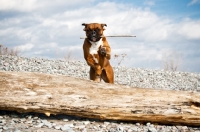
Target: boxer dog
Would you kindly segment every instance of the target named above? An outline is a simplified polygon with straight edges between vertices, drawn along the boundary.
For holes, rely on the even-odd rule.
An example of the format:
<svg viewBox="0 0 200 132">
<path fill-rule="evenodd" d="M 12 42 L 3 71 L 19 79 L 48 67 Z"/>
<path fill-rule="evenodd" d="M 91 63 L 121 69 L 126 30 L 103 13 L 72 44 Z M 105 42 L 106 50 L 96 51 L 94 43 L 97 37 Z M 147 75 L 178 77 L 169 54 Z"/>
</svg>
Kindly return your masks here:
<svg viewBox="0 0 200 132">
<path fill-rule="evenodd" d="M 104 26 L 108 26 L 105 24 L 93 23 L 87 24 L 83 23 L 82 25 L 86 27 L 83 29 L 86 33 L 86 37 L 83 44 L 83 49 L 84 57 L 87 63 L 90 67 L 90 79 L 96 81 L 96 82 L 100 82 L 102 78 L 106 83 L 114 83 L 114 74 L 112 66 L 111 66 L 109 61 L 111 56 L 111 49 L 105 37 L 103 36 Z"/>
</svg>

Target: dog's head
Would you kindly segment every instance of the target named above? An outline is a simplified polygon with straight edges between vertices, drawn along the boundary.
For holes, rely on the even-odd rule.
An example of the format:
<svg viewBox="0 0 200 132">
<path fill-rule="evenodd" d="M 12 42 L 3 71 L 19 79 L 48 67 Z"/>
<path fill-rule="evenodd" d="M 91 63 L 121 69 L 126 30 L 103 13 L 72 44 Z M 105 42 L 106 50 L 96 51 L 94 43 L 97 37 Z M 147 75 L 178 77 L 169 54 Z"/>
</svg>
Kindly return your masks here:
<svg viewBox="0 0 200 132">
<path fill-rule="evenodd" d="M 82 25 L 86 27 L 83 29 L 86 33 L 87 38 L 91 41 L 94 42 L 96 42 L 100 40 L 103 34 L 104 29 L 105 31 L 104 26 L 108 26 L 105 24 L 92 23 L 88 24 L 84 23 Z"/>
</svg>

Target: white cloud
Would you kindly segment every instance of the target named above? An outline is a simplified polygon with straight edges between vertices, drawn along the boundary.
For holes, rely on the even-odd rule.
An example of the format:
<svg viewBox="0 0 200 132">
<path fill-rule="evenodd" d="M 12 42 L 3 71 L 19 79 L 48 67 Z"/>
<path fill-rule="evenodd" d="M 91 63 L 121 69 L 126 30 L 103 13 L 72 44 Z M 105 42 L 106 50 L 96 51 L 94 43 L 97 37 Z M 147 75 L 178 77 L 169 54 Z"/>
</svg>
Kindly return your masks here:
<svg viewBox="0 0 200 132">
<path fill-rule="evenodd" d="M 0 10 L 10 10 L 26 12 L 35 11 L 39 9 L 44 11 L 45 10 L 51 11 L 54 7 L 61 7 L 65 6 L 65 8 L 76 5 L 80 5 L 86 2 L 92 2 L 95 0 L 83 0 L 85 1 L 77 0 L 68 1 L 64 0 L 53 0 L 55 1 L 44 0 L 40 1 L 42 0 L 1 0 L 0 3 Z M 59 11 L 59 8 L 58 9 Z"/>
<path fill-rule="evenodd" d="M 1 0 L 0 3 L 1 7 L 0 5 L 0 10 L 12 10 L 27 11 L 32 11 L 32 10 L 37 8 L 39 6 L 36 4 L 36 0 Z"/>
<path fill-rule="evenodd" d="M 181 21 L 180 25 L 176 25 L 179 26 L 178 33 L 184 37 L 188 38 L 189 39 L 196 39 L 200 40 L 200 20 L 186 20 L 182 22 Z"/>
<path fill-rule="evenodd" d="M 155 3 L 154 1 L 146 0 L 144 3 L 144 5 L 152 6 L 156 4 Z"/>
<path fill-rule="evenodd" d="M 189 4 L 188 2 L 188 6 L 190 6 L 196 4 L 200 4 L 200 0 L 192 0 Z"/>
<path fill-rule="evenodd" d="M 19 49 L 20 52 L 24 52 L 29 51 L 34 47 L 34 44 L 30 43 L 26 43 L 28 44 L 24 44 L 19 46 L 14 47 L 17 49 Z"/>
</svg>

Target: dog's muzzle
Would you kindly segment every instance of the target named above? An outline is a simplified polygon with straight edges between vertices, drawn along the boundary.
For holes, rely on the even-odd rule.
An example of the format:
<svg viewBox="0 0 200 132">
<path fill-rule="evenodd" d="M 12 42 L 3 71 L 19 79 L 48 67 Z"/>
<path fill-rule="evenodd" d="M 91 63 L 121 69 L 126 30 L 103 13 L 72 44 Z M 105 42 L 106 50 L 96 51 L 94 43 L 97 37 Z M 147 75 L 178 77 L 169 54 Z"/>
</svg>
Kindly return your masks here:
<svg viewBox="0 0 200 132">
<path fill-rule="evenodd" d="M 92 38 L 91 38 L 93 42 L 96 42 L 97 40 L 96 36 L 97 38 L 97 33 L 93 30 L 91 34 Z"/>
<path fill-rule="evenodd" d="M 100 35 L 97 31 L 93 30 L 91 30 L 90 32 L 89 30 L 89 34 L 88 39 L 93 42 L 96 42 L 100 40 L 102 35 Z"/>
</svg>

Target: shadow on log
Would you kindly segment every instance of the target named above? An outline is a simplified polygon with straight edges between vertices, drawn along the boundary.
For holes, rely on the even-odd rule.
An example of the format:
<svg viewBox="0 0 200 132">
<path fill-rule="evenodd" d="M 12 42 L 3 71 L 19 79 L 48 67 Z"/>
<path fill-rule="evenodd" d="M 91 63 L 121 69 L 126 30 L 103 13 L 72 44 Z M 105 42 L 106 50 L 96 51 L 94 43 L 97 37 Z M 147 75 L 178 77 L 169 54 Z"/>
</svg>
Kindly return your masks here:
<svg viewBox="0 0 200 132">
<path fill-rule="evenodd" d="M 66 76 L 24 72 L 8 72 L 0 71 L 0 109 L 21 112 L 31 112 L 44 113 L 49 116 L 52 114 L 63 114 L 82 117 L 104 120 L 112 120 L 134 122 L 146 122 L 175 125 L 200 126 L 200 93 L 194 92 L 190 92 L 166 90 L 160 90 L 141 88 L 133 88 L 120 85 L 101 83 L 97 83 L 90 81 Z"/>
</svg>

